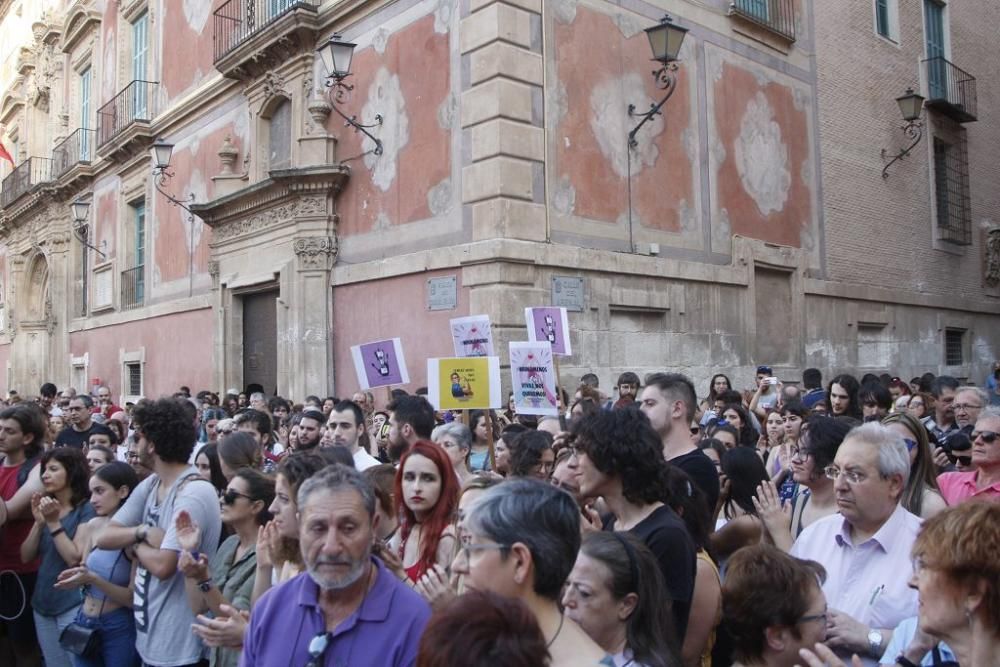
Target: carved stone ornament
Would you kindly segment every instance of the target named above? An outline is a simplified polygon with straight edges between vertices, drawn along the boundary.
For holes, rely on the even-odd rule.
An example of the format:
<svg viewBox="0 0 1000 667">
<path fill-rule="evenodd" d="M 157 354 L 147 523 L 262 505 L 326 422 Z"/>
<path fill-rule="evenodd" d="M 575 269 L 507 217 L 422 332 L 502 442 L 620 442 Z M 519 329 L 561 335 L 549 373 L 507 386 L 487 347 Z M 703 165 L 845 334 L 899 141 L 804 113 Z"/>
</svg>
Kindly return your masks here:
<svg viewBox="0 0 1000 667">
<path fill-rule="evenodd" d="M 338 245 L 335 237 L 325 236 L 298 238 L 294 240 L 294 251 L 299 261 L 299 270 L 305 271 L 312 270 L 330 270 L 335 262 L 338 252 Z"/>
<path fill-rule="evenodd" d="M 240 236 L 256 233 L 284 223 L 296 216 L 299 206 L 298 202 L 291 202 L 286 204 L 261 212 L 244 219 L 234 221 L 215 227 L 214 232 L 214 241 L 220 241 Z"/>
<path fill-rule="evenodd" d="M 220 263 L 216 260 L 209 260 L 207 266 L 209 275 L 214 279 L 218 278 L 220 271 Z"/>
<path fill-rule="evenodd" d="M 287 92 L 285 88 L 285 80 L 282 74 L 272 71 L 268 71 L 264 77 L 264 82 L 263 91 L 265 100 L 277 95 L 280 95 L 290 99 L 291 97 Z"/>
<path fill-rule="evenodd" d="M 310 118 L 306 125 L 307 134 L 314 135 L 325 133 L 326 122 L 332 110 L 332 108 L 325 96 L 318 91 L 312 91 L 312 95 L 309 99 L 307 110 Z"/>
<path fill-rule="evenodd" d="M 1000 226 L 986 230 L 986 241 L 984 245 L 984 281 L 987 286 L 992 287 L 1000 286 Z"/>
</svg>

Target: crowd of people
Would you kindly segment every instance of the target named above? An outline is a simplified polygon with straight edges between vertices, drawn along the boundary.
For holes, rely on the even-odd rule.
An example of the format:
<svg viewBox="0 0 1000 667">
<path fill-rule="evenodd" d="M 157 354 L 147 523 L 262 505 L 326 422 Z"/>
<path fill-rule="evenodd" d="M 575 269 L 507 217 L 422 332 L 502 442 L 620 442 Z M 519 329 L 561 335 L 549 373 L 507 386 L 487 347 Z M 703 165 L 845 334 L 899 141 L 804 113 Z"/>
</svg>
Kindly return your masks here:
<svg viewBox="0 0 1000 667">
<path fill-rule="evenodd" d="M 752 388 L 740 392 L 724 373 L 713 376 L 703 397 L 682 373 L 622 374 L 609 396 L 590 373 L 571 394 L 561 389 L 559 416 L 518 415 L 512 400 L 504 411 L 437 412 L 424 394 L 395 389 L 383 410 L 370 392 L 298 401 L 266 395 L 259 385 L 225 395 L 187 390 L 119 408 L 105 386 L 84 395 L 46 383 L 36 398 L 11 395 L 0 415 L 0 664 L 19 667 L 242 666 L 454 666 L 769 667 L 863 665 L 994 667 L 1000 663 L 1000 401 L 996 380 L 981 389 L 948 377 L 835 376 L 826 386 L 816 368 L 783 383 L 762 365 Z"/>
</svg>

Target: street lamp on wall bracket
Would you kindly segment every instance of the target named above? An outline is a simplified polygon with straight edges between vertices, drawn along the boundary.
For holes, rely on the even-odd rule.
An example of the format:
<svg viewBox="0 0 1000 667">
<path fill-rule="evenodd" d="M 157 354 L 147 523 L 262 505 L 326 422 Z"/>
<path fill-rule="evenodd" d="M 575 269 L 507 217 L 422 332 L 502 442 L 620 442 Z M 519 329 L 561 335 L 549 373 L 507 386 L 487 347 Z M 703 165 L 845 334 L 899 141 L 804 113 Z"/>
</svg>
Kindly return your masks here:
<svg viewBox="0 0 1000 667">
<path fill-rule="evenodd" d="M 627 138 L 628 144 L 626 154 L 627 158 L 628 230 L 629 252 L 636 252 L 633 230 L 632 209 L 631 162 L 632 151 L 638 148 L 637 134 L 644 125 L 662 113 L 662 108 L 674 93 L 677 84 L 678 58 L 680 50 L 688 29 L 674 24 L 670 15 L 665 15 L 658 24 L 645 30 L 653 56 L 652 60 L 660 63 L 660 67 L 652 72 L 657 88 L 667 92 L 658 102 L 651 103 L 649 109 L 644 112 L 637 112 L 635 104 L 628 104 L 627 111 L 629 118 L 640 118 L 639 122 L 629 132 Z"/>
<path fill-rule="evenodd" d="M 630 150 L 639 146 L 635 136 L 645 124 L 661 113 L 661 109 L 670 98 L 676 89 L 676 73 L 678 69 L 678 55 L 688 29 L 674 24 L 672 18 L 666 14 L 658 25 L 645 29 L 653 55 L 653 60 L 661 64 L 660 68 L 652 72 L 657 87 L 667 92 L 659 102 L 652 103 L 646 112 L 638 113 L 634 104 L 628 104 L 628 115 L 633 118 L 638 117 L 641 121 L 629 132 L 628 141 Z"/>
<path fill-rule="evenodd" d="M 375 114 L 373 123 L 367 124 L 360 122 L 355 114 L 349 116 L 340 109 L 340 105 L 345 103 L 348 93 L 354 90 L 354 85 L 345 82 L 351 75 L 350 68 L 356 44 L 344 41 L 339 33 L 334 33 L 329 40 L 317 50 L 326 71 L 325 86 L 330 89 L 329 98 L 331 107 L 345 122 L 345 127 L 351 127 L 362 133 L 374 142 L 375 146 L 371 151 L 375 156 L 382 155 L 384 149 L 382 141 L 368 130 L 381 126 L 384 120 L 381 114 Z"/>
<path fill-rule="evenodd" d="M 73 234 L 83 245 L 97 253 L 102 259 L 107 259 L 106 254 L 101 250 L 89 242 L 89 226 L 88 221 L 91 202 L 78 198 L 70 204 Z"/>
<path fill-rule="evenodd" d="M 922 139 L 923 129 L 923 124 L 920 119 L 923 103 L 925 98 L 919 94 L 914 92 L 913 88 L 908 88 L 905 94 L 895 99 L 898 105 L 905 124 L 901 127 L 903 134 L 913 141 L 898 153 L 889 157 L 885 148 L 881 152 L 882 159 L 885 163 L 882 173 L 882 178 L 887 180 L 889 167 L 896 162 L 905 158 Z"/>
<path fill-rule="evenodd" d="M 174 145 L 166 142 L 161 137 L 152 145 L 152 155 L 154 163 L 153 173 L 154 179 L 153 184 L 157 191 L 162 195 L 173 205 L 185 210 L 191 216 L 195 215 L 189 207 L 195 200 L 195 196 L 192 192 L 186 199 L 178 199 L 163 189 L 166 184 L 174 175 L 170 167 L 170 162 Z"/>
</svg>

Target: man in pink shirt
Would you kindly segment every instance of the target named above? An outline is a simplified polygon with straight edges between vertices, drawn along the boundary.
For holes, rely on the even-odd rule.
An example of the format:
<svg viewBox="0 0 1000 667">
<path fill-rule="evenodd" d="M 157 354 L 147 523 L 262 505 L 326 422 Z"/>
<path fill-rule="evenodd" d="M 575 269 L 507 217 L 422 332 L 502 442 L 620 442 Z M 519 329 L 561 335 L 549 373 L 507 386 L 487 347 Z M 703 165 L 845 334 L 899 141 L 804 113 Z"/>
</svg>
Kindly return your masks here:
<svg viewBox="0 0 1000 667">
<path fill-rule="evenodd" d="M 971 462 L 975 469 L 971 472 L 950 472 L 938 476 L 938 484 L 943 497 L 949 505 L 955 505 L 972 498 L 1000 501 L 1000 407 L 988 406 L 982 410 L 975 424 L 974 432 L 969 436 L 973 443 L 971 453 Z"/>
</svg>

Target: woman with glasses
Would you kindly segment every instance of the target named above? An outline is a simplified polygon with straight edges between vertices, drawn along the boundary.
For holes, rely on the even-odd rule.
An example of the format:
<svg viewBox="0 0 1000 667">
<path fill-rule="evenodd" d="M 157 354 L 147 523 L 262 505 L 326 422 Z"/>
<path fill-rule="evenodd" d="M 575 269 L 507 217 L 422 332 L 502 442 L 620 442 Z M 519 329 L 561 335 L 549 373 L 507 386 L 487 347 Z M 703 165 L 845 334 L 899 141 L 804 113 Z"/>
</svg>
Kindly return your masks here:
<svg viewBox="0 0 1000 667">
<path fill-rule="evenodd" d="M 768 481 L 758 487 L 754 503 L 765 528 L 775 545 L 786 551 L 790 549 L 794 540 L 805 528 L 821 518 L 834 514 L 838 511 L 834 489 L 834 482 L 825 475 L 824 469 L 832 464 L 837 451 L 852 426 L 847 421 L 830 417 L 814 415 L 804 425 L 797 444 L 791 451 L 792 478 L 799 486 L 799 491 L 790 503 L 782 503 L 773 482 Z"/>
<path fill-rule="evenodd" d="M 628 533 L 600 532 L 584 535 L 573 569 L 567 580 L 562 599 L 566 616 L 574 621 L 603 649 L 611 656 L 614 665 L 641 665 L 645 667 L 681 667 L 678 649 L 665 635 L 662 628 L 672 626 L 669 608 L 661 602 L 669 596 L 655 557 L 639 539 Z"/>
<path fill-rule="evenodd" d="M 946 508 L 946 504 L 938 489 L 936 466 L 934 464 L 926 428 L 916 418 L 904 413 L 894 413 L 882 420 L 882 424 L 901 435 L 907 447 L 911 466 L 908 480 L 901 499 L 901 503 L 905 509 L 922 518 L 927 519 Z"/>
<path fill-rule="evenodd" d="M 826 575 L 823 567 L 816 562 L 796 559 L 770 545 L 760 544 L 742 549 L 731 557 L 723 587 L 723 625 L 732 637 L 734 666 L 785 667 L 803 663 L 798 651 L 804 648 L 810 649 L 827 638 L 827 605 L 821 584 Z"/>
<path fill-rule="evenodd" d="M 934 414 L 935 406 L 935 400 L 931 394 L 923 392 L 913 393 L 907 405 L 906 412 L 916 419 L 921 420 L 930 415 Z"/>
<path fill-rule="evenodd" d="M 432 433 L 432 440 L 443 448 L 447 453 L 457 474 L 460 486 L 465 484 L 473 475 L 468 463 L 473 437 L 468 427 L 460 422 L 452 422 L 437 426 Z"/>
<path fill-rule="evenodd" d="M 400 518 L 400 528 L 390 542 L 389 549 L 399 557 L 400 563 L 396 573 L 402 579 L 415 583 L 429 570 L 436 565 L 445 568 L 451 561 L 458 543 L 453 523 L 460 487 L 449 457 L 442 448 L 427 440 L 415 442 L 401 458 L 394 485 L 394 493 Z"/>
<path fill-rule="evenodd" d="M 62 570 L 54 587 L 63 591 L 82 589 L 83 603 L 74 622 L 84 627 L 96 629 L 101 637 L 100 655 L 74 658 L 75 667 L 131 667 L 139 664 L 139 657 L 135 647 L 136 633 L 133 611 L 133 592 L 137 561 L 123 550 L 107 550 L 95 548 L 95 537 L 107 524 L 116 511 L 123 505 L 139 481 L 133 469 L 124 462 L 114 461 L 98 468 L 89 480 L 90 502 L 97 516 L 82 526 L 74 538 L 74 543 L 80 554 L 85 554 L 83 564 Z"/>
<path fill-rule="evenodd" d="M 229 616 L 221 607 L 225 604 L 237 610 L 250 610 L 257 566 L 256 547 L 260 528 L 272 518 L 268 508 L 273 501 L 275 493 L 274 481 L 256 470 L 242 467 L 232 477 L 222 498 L 221 517 L 223 524 L 232 530 L 233 534 L 223 542 L 211 560 L 197 551 L 201 538 L 199 527 L 184 510 L 178 514 L 175 524 L 178 543 L 183 549 L 178 561 L 178 568 L 184 574 L 187 597 L 193 612 L 202 613 L 210 610 L 215 617 Z M 211 667 L 237 667 L 240 657 L 240 650 L 219 647 L 211 649 L 210 662 Z"/>
<path fill-rule="evenodd" d="M 510 450 L 510 477 L 533 477 L 543 481 L 548 481 L 554 468 L 555 462 L 555 454 L 553 448 L 553 437 L 547 432 L 543 431 L 527 430 L 519 435 L 513 440 Z"/>
</svg>

